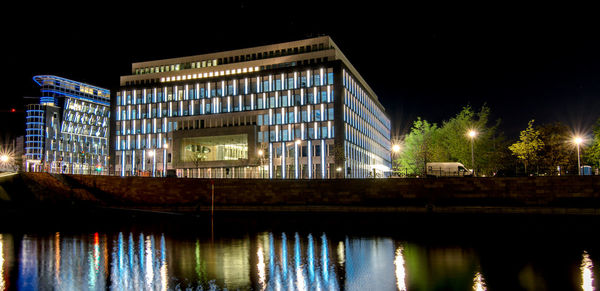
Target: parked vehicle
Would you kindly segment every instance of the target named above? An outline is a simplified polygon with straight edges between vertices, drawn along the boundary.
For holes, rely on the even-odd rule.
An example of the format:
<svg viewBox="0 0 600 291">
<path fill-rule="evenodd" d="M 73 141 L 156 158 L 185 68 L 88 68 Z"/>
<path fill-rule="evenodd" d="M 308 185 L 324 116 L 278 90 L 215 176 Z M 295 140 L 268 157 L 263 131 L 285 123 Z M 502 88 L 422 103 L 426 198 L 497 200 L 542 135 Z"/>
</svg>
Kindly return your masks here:
<svg viewBox="0 0 600 291">
<path fill-rule="evenodd" d="M 427 177 L 469 177 L 473 176 L 473 171 L 465 167 L 462 163 L 454 162 L 435 162 L 431 163 L 426 163 L 426 171 Z"/>
</svg>

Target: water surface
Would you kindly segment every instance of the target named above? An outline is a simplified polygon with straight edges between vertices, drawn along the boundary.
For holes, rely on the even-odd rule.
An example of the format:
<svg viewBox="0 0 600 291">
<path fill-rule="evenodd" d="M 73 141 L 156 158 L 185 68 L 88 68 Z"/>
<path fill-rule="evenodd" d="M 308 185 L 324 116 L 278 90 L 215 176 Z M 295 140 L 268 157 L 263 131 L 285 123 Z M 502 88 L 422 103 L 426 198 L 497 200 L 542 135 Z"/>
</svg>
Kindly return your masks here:
<svg viewBox="0 0 600 291">
<path fill-rule="evenodd" d="M 598 290 L 599 241 L 596 237 L 598 219 L 553 217 L 548 218 L 475 216 L 387 215 L 218 215 L 211 221 L 209 217 L 163 217 L 122 215 L 118 217 L 66 218 L 47 221 L 34 220 L 0 226 L 0 290 L 357 290 Z"/>
</svg>

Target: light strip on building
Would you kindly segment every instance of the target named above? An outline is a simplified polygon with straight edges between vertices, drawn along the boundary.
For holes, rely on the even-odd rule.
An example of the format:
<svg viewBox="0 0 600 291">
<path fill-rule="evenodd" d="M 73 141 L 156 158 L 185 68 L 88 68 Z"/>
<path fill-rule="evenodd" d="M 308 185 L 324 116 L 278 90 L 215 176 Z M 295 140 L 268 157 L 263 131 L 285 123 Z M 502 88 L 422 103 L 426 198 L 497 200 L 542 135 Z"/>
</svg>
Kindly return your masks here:
<svg viewBox="0 0 600 291">
<path fill-rule="evenodd" d="M 321 178 L 325 179 L 326 177 L 325 169 L 326 157 L 326 150 L 325 145 L 326 147 L 325 140 L 323 139 L 321 139 Z"/>
<path fill-rule="evenodd" d="M 268 89 L 269 91 L 273 91 L 272 80 L 272 75 L 269 75 L 268 78 Z"/>
<path fill-rule="evenodd" d="M 294 83 L 294 89 L 297 89 L 298 85 L 297 87 L 297 72 L 294 72 L 294 80 L 293 85 Z"/>
<path fill-rule="evenodd" d="M 152 150 L 153 156 L 152 154 L 153 158 L 152 175 L 154 178 L 156 175 L 156 150 L 154 149 Z"/>
<path fill-rule="evenodd" d="M 298 123 L 298 107 L 296 106 L 294 106 L 294 123 Z"/>
<path fill-rule="evenodd" d="M 312 144 L 311 140 L 308 140 L 308 147 L 307 145 L 308 153 L 307 161 L 308 173 L 308 178 L 311 179 L 312 179 Z"/>
<path fill-rule="evenodd" d="M 167 151 L 165 148 L 163 151 L 163 176 L 166 176 L 167 164 Z"/>
<path fill-rule="evenodd" d="M 134 104 L 135 106 L 136 102 L 136 97 L 137 93 L 136 95 L 137 90 L 134 89 L 132 93 L 133 93 L 132 104 Z"/>
<path fill-rule="evenodd" d="M 324 85 L 324 70 L 322 67 L 320 70 L 320 84 L 321 86 Z"/>
<path fill-rule="evenodd" d="M 269 143 L 269 178 L 272 179 L 273 177 L 273 144 L 271 143 Z"/>
<path fill-rule="evenodd" d="M 132 157 L 131 164 L 131 172 L 132 174 L 135 173 L 135 165 L 136 167 L 135 158 L 135 152 L 137 151 L 133 150 L 132 152 L 131 159 Z"/>
<path fill-rule="evenodd" d="M 329 84 L 327 87 L 327 102 L 331 102 L 331 87 Z"/>
<path fill-rule="evenodd" d="M 295 175 L 295 179 L 298 179 L 299 177 L 299 161 L 298 156 L 299 142 L 294 142 L 294 163 Z"/>
<path fill-rule="evenodd" d="M 304 90 L 305 89 L 301 88 L 300 93 L 301 105 L 304 105 L 305 104 L 304 99 L 305 99 L 304 96 Z"/>
<path fill-rule="evenodd" d="M 282 148 L 281 163 L 281 169 L 282 167 L 281 173 L 282 179 L 285 179 L 286 177 L 286 147 L 285 142 L 282 142 L 281 144 Z"/>
<path fill-rule="evenodd" d="M 121 176 L 125 176 L 125 151 L 122 151 L 121 154 L 122 154 L 121 157 Z"/>
<path fill-rule="evenodd" d="M 317 87 L 314 87 L 313 90 L 313 103 L 315 104 L 319 103 L 317 101 L 318 97 L 317 92 Z"/>
</svg>

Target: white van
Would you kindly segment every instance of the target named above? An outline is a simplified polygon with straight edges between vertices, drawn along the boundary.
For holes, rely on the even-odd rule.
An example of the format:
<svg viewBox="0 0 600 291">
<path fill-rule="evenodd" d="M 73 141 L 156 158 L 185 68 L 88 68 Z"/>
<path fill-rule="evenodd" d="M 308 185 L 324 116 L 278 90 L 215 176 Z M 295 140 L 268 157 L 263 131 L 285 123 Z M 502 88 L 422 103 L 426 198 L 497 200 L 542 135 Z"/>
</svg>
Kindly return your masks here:
<svg viewBox="0 0 600 291">
<path fill-rule="evenodd" d="M 431 163 L 426 163 L 426 171 L 427 177 L 467 177 L 473 176 L 473 171 L 466 168 L 462 163 L 454 162 L 435 162 Z"/>
</svg>

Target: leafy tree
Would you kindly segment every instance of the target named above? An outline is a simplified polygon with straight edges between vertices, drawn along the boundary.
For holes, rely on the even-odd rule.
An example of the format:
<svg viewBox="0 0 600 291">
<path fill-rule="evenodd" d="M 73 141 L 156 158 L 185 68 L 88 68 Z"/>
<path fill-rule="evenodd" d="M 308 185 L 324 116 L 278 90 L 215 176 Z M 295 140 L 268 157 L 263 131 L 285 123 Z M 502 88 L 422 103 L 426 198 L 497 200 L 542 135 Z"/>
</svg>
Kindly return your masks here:
<svg viewBox="0 0 600 291">
<path fill-rule="evenodd" d="M 490 108 L 484 105 L 477 113 L 469 106 L 464 107 L 456 116 L 444 122 L 440 130 L 440 142 L 443 149 L 442 158 L 443 161 L 455 161 L 463 163 L 468 168 L 477 168 L 477 173 L 486 174 L 490 174 L 497 171 L 500 167 L 504 156 L 505 140 L 502 134 L 497 132 L 500 124 L 500 119 L 493 123 L 490 122 Z M 477 135 L 473 139 L 473 155 L 475 159 L 475 165 L 472 164 L 471 139 L 467 134 L 470 130 L 476 131 Z"/>
<path fill-rule="evenodd" d="M 398 159 L 397 162 L 402 168 L 406 169 L 406 174 L 412 174 L 421 175 L 425 173 L 426 163 L 437 160 L 440 154 L 440 149 L 438 140 L 439 136 L 439 129 L 436 124 L 432 124 L 418 117 L 414 122 L 410 132 L 404 138 L 403 145 L 403 150 Z"/>
<path fill-rule="evenodd" d="M 562 170 L 566 170 L 571 163 L 572 165 L 573 155 L 573 146 L 568 142 L 569 138 L 569 128 L 565 125 L 558 122 L 556 123 L 546 124 L 539 127 L 538 128 L 543 145 L 539 154 L 539 164 L 540 170 L 547 174 L 554 175 L 559 174 L 558 167 Z"/>
<path fill-rule="evenodd" d="M 533 127 L 534 119 L 528 122 L 528 127 L 524 130 L 520 132 L 520 141 L 517 142 L 508 147 L 512 152 L 518 159 L 522 160 L 525 168 L 525 173 L 527 173 L 527 167 L 533 162 L 537 161 L 540 152 L 544 145 L 544 144 L 540 137 L 540 132 Z"/>
<path fill-rule="evenodd" d="M 588 164 L 598 166 L 596 167 L 600 168 L 600 118 L 598 118 L 594 130 L 594 137 L 591 146 L 587 149 L 586 150 L 584 155 L 584 159 Z"/>
</svg>

